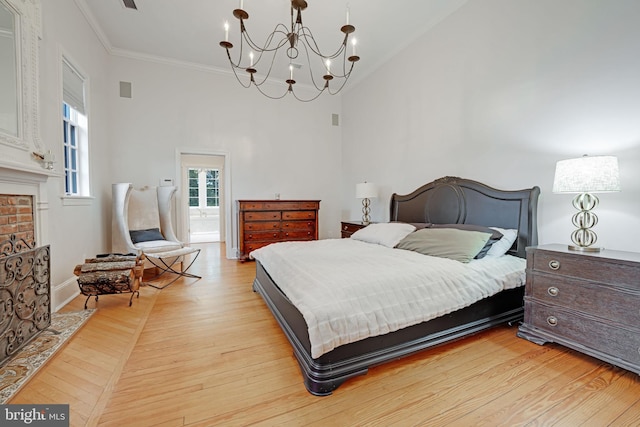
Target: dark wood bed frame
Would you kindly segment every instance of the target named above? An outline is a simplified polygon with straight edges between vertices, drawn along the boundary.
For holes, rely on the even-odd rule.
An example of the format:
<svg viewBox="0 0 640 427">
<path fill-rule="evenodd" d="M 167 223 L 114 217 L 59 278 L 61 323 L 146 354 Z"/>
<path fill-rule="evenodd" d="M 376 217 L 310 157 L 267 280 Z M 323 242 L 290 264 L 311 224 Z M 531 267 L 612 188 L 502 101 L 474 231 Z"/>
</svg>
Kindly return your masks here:
<svg viewBox="0 0 640 427">
<path fill-rule="evenodd" d="M 523 298 L 524 286 L 505 291 L 447 315 L 384 335 L 371 337 L 360 341 L 341 346 L 315 359 L 311 357 L 307 325 L 303 317 L 282 292 L 258 261 L 253 288 L 265 301 L 293 347 L 294 354 L 299 363 L 307 390 L 314 395 L 328 395 L 346 380 L 354 376 L 366 374 L 369 367 L 402 357 L 434 346 L 456 340 L 500 324 L 520 321 L 523 315 Z M 536 218 L 538 197 L 540 191 L 538 187 L 516 191 L 504 191 L 495 189 L 474 181 L 455 177 L 444 177 L 423 186 L 408 195 L 391 195 L 390 220 L 414 223 L 434 223 L 441 224 L 462 223 L 497 227 L 518 230 L 518 238 L 508 253 L 526 259 L 525 248 L 537 244 L 537 231 Z"/>
</svg>

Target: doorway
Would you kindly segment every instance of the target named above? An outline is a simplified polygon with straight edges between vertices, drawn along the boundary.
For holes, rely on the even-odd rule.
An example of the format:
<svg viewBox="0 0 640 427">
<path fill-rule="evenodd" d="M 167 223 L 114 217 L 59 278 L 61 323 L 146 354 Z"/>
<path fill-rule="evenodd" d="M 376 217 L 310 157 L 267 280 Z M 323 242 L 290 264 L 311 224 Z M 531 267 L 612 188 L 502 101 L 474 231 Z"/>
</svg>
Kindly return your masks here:
<svg viewBox="0 0 640 427">
<path fill-rule="evenodd" d="M 181 202 L 183 215 L 184 235 L 190 243 L 201 243 L 226 242 L 226 230 L 225 172 L 225 156 L 210 154 L 181 154 L 180 158 L 181 168 L 182 198 Z"/>
<path fill-rule="evenodd" d="M 207 243 L 220 242 L 220 173 L 219 169 L 188 167 L 188 192 L 189 218 L 189 241 L 192 243 Z"/>
</svg>

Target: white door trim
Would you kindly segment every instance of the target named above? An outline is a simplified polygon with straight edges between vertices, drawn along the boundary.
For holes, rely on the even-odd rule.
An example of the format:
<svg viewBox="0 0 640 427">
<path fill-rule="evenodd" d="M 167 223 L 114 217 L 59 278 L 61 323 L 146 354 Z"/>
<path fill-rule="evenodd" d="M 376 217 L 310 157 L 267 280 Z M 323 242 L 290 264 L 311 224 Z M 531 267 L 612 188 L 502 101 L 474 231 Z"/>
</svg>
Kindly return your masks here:
<svg viewBox="0 0 640 427">
<path fill-rule="evenodd" d="M 233 212 L 231 176 L 231 155 L 229 152 L 217 150 L 208 150 L 200 148 L 176 148 L 175 154 L 176 182 L 177 191 L 176 195 L 177 209 L 177 228 L 178 238 L 183 241 L 188 241 L 188 208 L 185 197 L 186 191 L 185 186 L 187 183 L 183 176 L 182 169 L 182 156 L 186 155 L 219 156 L 224 158 L 224 181 L 222 190 L 224 201 L 224 213 L 225 219 L 224 224 L 224 228 L 226 251 L 226 258 L 231 259 L 236 259 L 236 244 L 233 229 Z"/>
</svg>

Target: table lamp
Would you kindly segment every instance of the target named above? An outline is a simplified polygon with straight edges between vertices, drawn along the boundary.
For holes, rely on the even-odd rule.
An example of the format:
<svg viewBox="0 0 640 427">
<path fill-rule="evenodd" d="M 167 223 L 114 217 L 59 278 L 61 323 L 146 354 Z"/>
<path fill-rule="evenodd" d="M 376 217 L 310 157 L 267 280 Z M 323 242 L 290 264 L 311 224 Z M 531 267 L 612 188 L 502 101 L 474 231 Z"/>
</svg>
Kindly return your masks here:
<svg viewBox="0 0 640 427">
<path fill-rule="evenodd" d="M 356 186 L 356 198 L 362 199 L 362 206 L 363 204 L 362 213 L 363 211 L 362 223 L 367 226 L 370 222 L 370 198 L 376 198 L 378 191 L 376 185 L 372 183 L 365 182 L 363 183 L 358 183 Z"/>
<path fill-rule="evenodd" d="M 591 228 L 597 224 L 599 218 L 591 211 L 599 204 L 599 198 L 592 193 L 603 192 L 615 192 L 620 191 L 620 183 L 618 161 L 615 156 L 584 156 L 579 158 L 557 161 L 553 186 L 553 193 L 577 193 L 572 204 L 579 211 L 572 216 L 572 224 L 578 228 L 571 233 L 571 239 L 574 244 L 569 246 L 570 250 L 593 252 L 599 252 L 601 248 L 591 246 L 597 242 L 597 235 Z"/>
</svg>

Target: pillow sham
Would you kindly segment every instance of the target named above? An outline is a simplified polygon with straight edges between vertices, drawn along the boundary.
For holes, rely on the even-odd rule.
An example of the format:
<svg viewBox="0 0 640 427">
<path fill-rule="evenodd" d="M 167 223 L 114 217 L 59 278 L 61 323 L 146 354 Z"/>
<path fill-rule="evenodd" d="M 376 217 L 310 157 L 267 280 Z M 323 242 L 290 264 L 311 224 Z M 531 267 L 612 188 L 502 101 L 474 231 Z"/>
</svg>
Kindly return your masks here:
<svg viewBox="0 0 640 427">
<path fill-rule="evenodd" d="M 453 228 L 462 230 L 473 231 L 478 231 L 491 234 L 491 239 L 500 240 L 503 236 L 501 232 L 497 229 L 473 224 L 455 224 L 430 224 L 430 228 Z"/>
<path fill-rule="evenodd" d="M 493 244 L 486 254 L 487 257 L 498 257 L 504 255 L 513 245 L 517 237 L 518 233 L 517 229 L 504 229 L 496 227 L 489 227 L 498 231 L 503 234 L 503 237 L 497 242 Z"/>
<path fill-rule="evenodd" d="M 160 240 L 166 240 L 158 228 L 150 228 L 152 229 L 136 230 L 130 230 L 130 235 L 131 239 L 134 244 L 140 242 Z"/>
<path fill-rule="evenodd" d="M 411 224 L 395 222 L 392 223 L 373 223 L 353 233 L 350 238 L 370 243 L 378 244 L 392 248 L 396 246 L 401 240 L 417 228 Z"/>
<path fill-rule="evenodd" d="M 464 263 L 468 263 L 480 252 L 491 236 L 491 234 L 477 231 L 461 230 L 453 228 L 425 228 L 414 232 L 405 237 L 395 248 L 415 251 L 422 254 L 452 259 Z"/>
<path fill-rule="evenodd" d="M 479 259 L 483 258 L 487 253 L 494 243 L 498 242 L 503 236 L 499 231 L 488 227 L 478 225 L 470 224 L 431 224 L 431 228 L 453 228 L 463 230 L 474 231 L 478 231 L 492 234 L 491 236 L 484 246 L 480 251 L 474 258 Z"/>
</svg>

